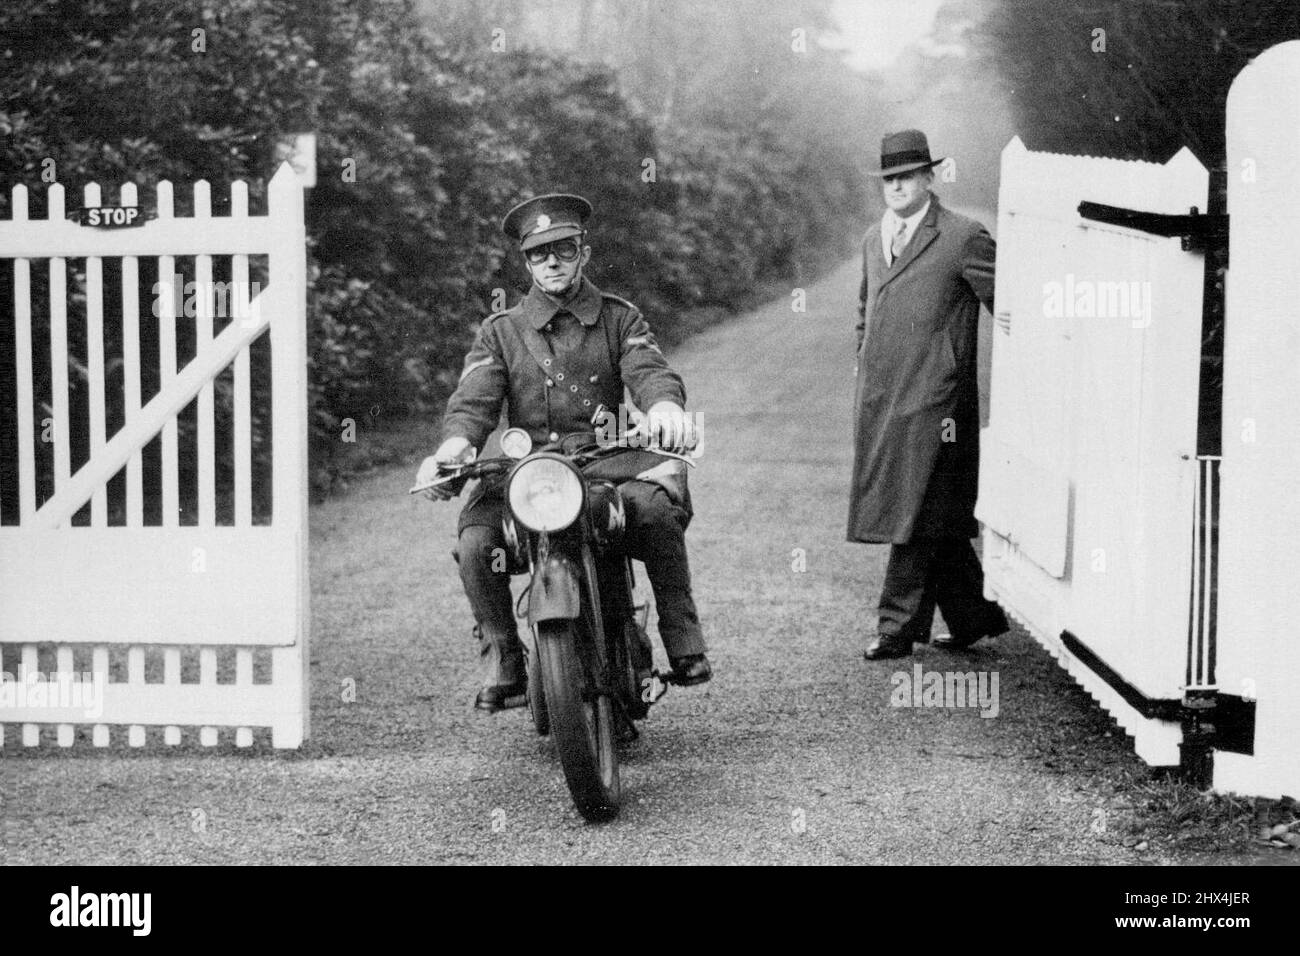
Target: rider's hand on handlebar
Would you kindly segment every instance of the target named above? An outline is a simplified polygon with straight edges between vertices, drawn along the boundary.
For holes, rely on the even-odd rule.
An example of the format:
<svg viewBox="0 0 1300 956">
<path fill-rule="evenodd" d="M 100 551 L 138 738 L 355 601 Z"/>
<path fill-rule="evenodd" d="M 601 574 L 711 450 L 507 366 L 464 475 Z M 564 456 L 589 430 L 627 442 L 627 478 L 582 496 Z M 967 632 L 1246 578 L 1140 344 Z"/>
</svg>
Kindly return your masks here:
<svg viewBox="0 0 1300 956">
<path fill-rule="evenodd" d="M 661 401 L 652 406 L 647 413 L 643 430 L 664 450 L 680 454 L 696 446 L 697 438 L 693 421 L 678 404 L 670 401 Z"/>
<path fill-rule="evenodd" d="M 428 484 L 441 476 L 446 467 L 472 462 L 476 452 L 465 437 L 453 436 L 445 441 L 434 453 L 423 461 L 418 471 L 415 483 L 416 487 Z M 423 495 L 430 500 L 449 500 L 457 493 L 449 486 L 444 485 L 424 490 Z"/>
</svg>

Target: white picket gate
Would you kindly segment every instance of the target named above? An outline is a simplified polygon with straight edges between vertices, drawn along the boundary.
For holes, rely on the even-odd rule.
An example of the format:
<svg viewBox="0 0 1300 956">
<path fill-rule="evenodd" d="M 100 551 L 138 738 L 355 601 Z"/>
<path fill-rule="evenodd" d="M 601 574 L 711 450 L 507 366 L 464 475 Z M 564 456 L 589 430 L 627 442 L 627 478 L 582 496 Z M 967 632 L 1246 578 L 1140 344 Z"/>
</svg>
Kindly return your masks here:
<svg viewBox="0 0 1300 956">
<path fill-rule="evenodd" d="M 146 726 L 162 726 L 165 744 L 180 744 L 182 727 L 198 728 L 202 746 L 218 743 L 218 728 L 234 728 L 236 746 L 251 746 L 254 729 L 268 727 L 275 747 L 297 747 L 308 734 L 308 635 L 305 244 L 302 189 L 290 166 L 283 164 L 268 185 L 269 214 L 250 217 L 246 183 L 231 184 L 229 216 L 214 216 L 208 182 L 193 184 L 193 217 L 175 216 L 172 184 L 156 184 L 156 217 L 135 228 L 97 229 L 66 220 L 64 188 L 50 185 L 46 219 L 29 219 L 26 187 L 12 188 L 12 219 L 0 222 L 0 257 L 12 260 L 15 394 L 4 396 L 16 425 L 18 522 L 0 526 L 0 648 L 6 655 L 7 686 L 0 689 L 0 743 L 7 723 L 20 725 L 23 746 L 39 745 L 42 725 L 54 725 L 59 746 L 73 744 L 75 724 L 91 724 L 94 746 L 109 746 L 111 725 L 125 725 L 130 746 L 146 744 Z M 194 318 L 176 314 L 177 297 L 158 296 L 158 392 L 142 403 L 140 258 L 156 256 L 159 277 L 173 277 L 177 258 L 194 256 Z M 270 523 L 255 524 L 250 345 L 269 329 L 270 355 Z M 72 356 L 85 368 L 89 458 L 73 473 L 69 380 L 69 259 L 85 257 L 84 356 Z M 48 259 L 50 415 L 41 414 L 33 384 L 32 264 Z M 233 522 L 218 522 L 215 381 L 226 372 L 232 385 L 230 455 L 233 460 Z M 195 524 L 181 524 L 177 414 L 196 402 Z M 120 258 L 121 355 L 105 357 L 104 259 Z M 157 437 L 160 445 L 161 523 L 146 524 L 142 450 Z M 233 317 L 218 315 L 212 263 L 229 256 Z M 106 392 L 120 368 L 124 422 L 116 434 L 106 434 Z M 38 501 L 38 439 L 53 443 L 53 494 Z M 124 524 L 109 524 L 107 483 L 125 471 Z M 177 324 L 195 321 L 195 357 L 177 368 Z M 250 257 L 266 256 L 268 281 L 256 296 L 250 278 Z M 102 712 L 88 716 L 94 680 L 102 680 Z M 120 206 L 138 207 L 137 188 L 131 183 L 120 188 Z M 93 183 L 84 188 L 84 206 L 101 206 L 101 190 Z M 74 526 L 72 519 L 89 502 L 89 526 Z"/>
<path fill-rule="evenodd" d="M 1185 148 L 1164 165 L 1029 152 L 1017 137 L 1002 151 L 995 308 L 1011 316 L 1010 334 L 995 332 L 989 426 L 983 436 L 978 516 L 983 523 L 986 587 L 1135 738 L 1137 753 L 1152 764 L 1179 764 L 1181 728 L 1173 705 L 1184 693 L 1191 585 L 1203 256 L 1183 250 L 1179 240 L 1081 218 L 1080 201 L 1175 215 L 1206 208 L 1208 173 Z M 1103 674 L 1120 674 L 1132 692 L 1126 697 Z"/>
</svg>

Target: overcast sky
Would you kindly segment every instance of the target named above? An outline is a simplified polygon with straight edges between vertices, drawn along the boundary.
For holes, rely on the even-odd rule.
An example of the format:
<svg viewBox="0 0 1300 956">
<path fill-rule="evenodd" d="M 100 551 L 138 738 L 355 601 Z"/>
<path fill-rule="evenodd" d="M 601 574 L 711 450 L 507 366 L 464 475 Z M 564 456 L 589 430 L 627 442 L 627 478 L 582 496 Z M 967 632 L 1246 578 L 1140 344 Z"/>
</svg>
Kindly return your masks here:
<svg viewBox="0 0 1300 956">
<path fill-rule="evenodd" d="M 929 33 L 942 0 L 834 0 L 833 11 L 842 31 L 850 65 L 857 69 L 880 69 L 888 66 L 906 45 Z"/>
</svg>

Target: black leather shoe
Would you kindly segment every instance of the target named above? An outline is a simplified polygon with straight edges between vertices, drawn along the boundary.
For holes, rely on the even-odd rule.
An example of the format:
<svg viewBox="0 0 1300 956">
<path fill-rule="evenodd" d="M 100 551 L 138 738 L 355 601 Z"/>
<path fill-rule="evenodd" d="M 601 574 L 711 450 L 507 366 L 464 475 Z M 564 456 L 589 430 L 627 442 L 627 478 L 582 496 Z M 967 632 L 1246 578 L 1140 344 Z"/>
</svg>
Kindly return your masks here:
<svg viewBox="0 0 1300 956">
<path fill-rule="evenodd" d="M 874 660 L 905 657 L 910 656 L 912 652 L 912 641 L 893 635 L 880 635 L 866 649 L 863 656 L 867 660 Z"/>
<path fill-rule="evenodd" d="M 1005 617 L 999 609 L 995 614 L 991 613 L 985 625 L 979 629 L 970 633 L 956 634 L 951 633 L 937 636 L 932 640 L 933 645 L 938 648 L 948 650 L 964 650 L 986 637 L 991 637 L 1006 633 L 1009 627 Z"/>
<path fill-rule="evenodd" d="M 492 713 L 505 709 L 525 706 L 527 702 L 527 683 L 525 678 L 512 684 L 494 685 L 487 686 L 481 689 L 475 699 L 474 705 L 477 709 Z"/>
<path fill-rule="evenodd" d="M 673 682 L 679 686 L 692 686 L 708 682 L 712 675 L 711 666 L 705 654 L 700 654 L 671 659 Z"/>
</svg>

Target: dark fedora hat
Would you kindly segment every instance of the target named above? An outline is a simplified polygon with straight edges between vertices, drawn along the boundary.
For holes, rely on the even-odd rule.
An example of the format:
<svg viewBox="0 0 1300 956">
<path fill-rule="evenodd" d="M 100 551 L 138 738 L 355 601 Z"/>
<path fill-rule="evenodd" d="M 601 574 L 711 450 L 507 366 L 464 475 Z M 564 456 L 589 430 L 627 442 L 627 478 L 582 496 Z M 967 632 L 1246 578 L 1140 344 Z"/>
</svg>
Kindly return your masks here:
<svg viewBox="0 0 1300 956">
<path fill-rule="evenodd" d="M 585 223 L 592 213 L 592 206 L 587 200 L 579 196 L 568 194 L 547 194 L 524 201 L 512 208 L 503 219 L 502 228 L 506 235 L 518 241 L 523 250 L 564 238 L 582 235 L 585 230 Z"/>
<path fill-rule="evenodd" d="M 926 135 L 919 130 L 910 129 L 888 134 L 882 138 L 880 168 L 869 171 L 869 175 L 883 177 L 934 166 L 944 161 L 944 157 L 932 160 Z"/>
</svg>

